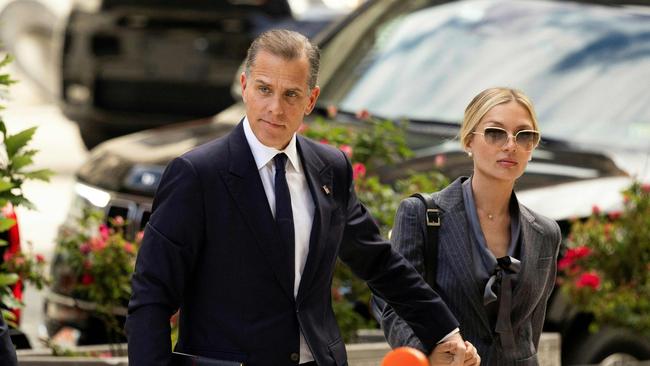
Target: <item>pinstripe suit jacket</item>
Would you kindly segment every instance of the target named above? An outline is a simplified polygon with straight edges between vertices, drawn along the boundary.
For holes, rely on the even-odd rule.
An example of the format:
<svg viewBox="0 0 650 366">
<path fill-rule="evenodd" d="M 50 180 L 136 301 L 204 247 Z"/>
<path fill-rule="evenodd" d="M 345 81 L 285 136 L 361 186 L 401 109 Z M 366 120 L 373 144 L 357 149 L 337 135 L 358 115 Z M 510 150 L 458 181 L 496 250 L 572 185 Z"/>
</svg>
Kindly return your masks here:
<svg viewBox="0 0 650 366">
<path fill-rule="evenodd" d="M 537 365 L 537 349 L 544 320 L 547 301 L 555 282 L 557 258 L 561 236 L 557 223 L 528 209 L 524 205 L 519 205 L 521 231 L 521 258 L 522 268 L 513 295 L 511 317 L 516 343 L 515 351 L 510 354 L 504 353 L 497 335 L 492 328 L 482 301 L 483 288 L 479 287 L 474 277 L 470 230 L 463 202 L 462 183 L 465 178 L 460 178 L 436 194 L 436 201 L 441 211 L 442 222 L 439 233 L 436 289 L 460 322 L 461 335 L 476 347 L 484 365 Z M 415 198 L 408 198 L 401 203 L 397 213 L 391 241 L 394 248 L 405 256 L 421 274 L 424 270 L 424 244 L 426 233 L 423 202 Z M 407 324 L 395 314 L 389 306 L 384 306 L 381 324 L 390 345 L 394 347 L 407 345 L 421 349 L 419 342 Z"/>
</svg>

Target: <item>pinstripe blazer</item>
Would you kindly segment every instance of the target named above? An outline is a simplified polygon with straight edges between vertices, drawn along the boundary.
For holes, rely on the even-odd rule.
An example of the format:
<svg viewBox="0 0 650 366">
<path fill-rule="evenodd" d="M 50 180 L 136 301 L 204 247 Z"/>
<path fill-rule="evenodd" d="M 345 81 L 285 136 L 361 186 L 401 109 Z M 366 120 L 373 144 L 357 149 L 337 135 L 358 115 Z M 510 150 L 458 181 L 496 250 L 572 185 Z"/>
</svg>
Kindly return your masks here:
<svg viewBox="0 0 650 366">
<path fill-rule="evenodd" d="M 462 336 L 476 347 L 484 365 L 537 365 L 537 349 L 544 320 L 547 301 L 555 282 L 557 258 L 561 236 L 557 223 L 519 204 L 521 232 L 521 260 L 522 266 L 517 283 L 513 291 L 511 318 L 516 344 L 515 350 L 509 354 L 505 354 L 496 332 L 491 328 L 488 316 L 482 302 L 483 288 L 479 288 L 474 277 L 470 230 L 463 202 L 462 183 L 465 178 L 459 178 L 434 196 L 441 211 L 441 225 L 439 232 L 438 266 L 436 284 L 437 290 L 459 321 Z M 401 202 L 397 213 L 391 241 L 394 248 L 405 256 L 421 274 L 424 270 L 424 243 L 426 236 L 424 205 L 418 198 L 408 198 Z M 393 312 L 389 306 L 385 306 L 382 314 L 381 325 L 388 341 L 392 347 L 408 345 L 417 348 L 422 348 L 409 326 Z"/>
</svg>

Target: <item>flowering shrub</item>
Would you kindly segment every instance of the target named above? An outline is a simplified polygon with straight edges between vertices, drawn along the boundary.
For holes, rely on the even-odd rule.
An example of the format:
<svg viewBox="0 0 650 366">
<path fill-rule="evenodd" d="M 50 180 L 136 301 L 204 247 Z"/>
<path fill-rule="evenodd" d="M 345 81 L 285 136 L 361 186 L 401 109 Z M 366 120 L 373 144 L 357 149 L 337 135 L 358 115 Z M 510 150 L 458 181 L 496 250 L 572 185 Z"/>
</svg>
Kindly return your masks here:
<svg viewBox="0 0 650 366">
<path fill-rule="evenodd" d="M 29 169 L 33 162 L 33 158 L 38 151 L 27 147 L 36 131 L 35 127 L 13 134 L 8 133 L 4 122 L 0 116 L 0 233 L 11 229 L 16 223 L 15 219 L 8 216 L 6 208 L 13 207 L 14 209 L 21 206 L 30 209 L 34 209 L 34 205 L 24 196 L 22 186 L 25 181 L 32 180 L 48 181 L 53 172 L 46 169 L 34 170 Z M 30 251 L 22 251 L 18 248 L 9 248 L 7 241 L 0 239 L 0 253 L 2 253 L 2 262 L 0 266 L 0 301 L 6 308 L 17 309 L 23 305 L 21 300 L 17 298 L 11 286 L 21 286 L 20 281 L 25 281 L 41 289 L 47 281 L 44 275 L 45 261 L 43 255 L 35 255 Z M 8 86 L 15 82 L 6 74 L 0 74 L 0 98 L 6 95 Z M 2 313 L 9 325 L 16 327 L 16 316 L 11 312 L 3 308 Z M 12 60 L 8 55 L 0 63 L 0 68 L 5 66 Z M 0 110 L 4 108 L 0 104 Z"/>
<path fill-rule="evenodd" d="M 71 289 L 74 297 L 87 300 L 93 303 L 96 315 L 105 323 L 109 337 L 109 341 L 116 342 L 124 335 L 121 323 L 117 320 L 116 310 L 124 307 L 131 295 L 130 278 L 133 272 L 138 248 L 142 237 L 140 232 L 133 241 L 128 240 L 125 235 L 126 223 L 122 217 L 110 218 L 106 224 L 102 211 L 94 211 L 87 208 L 78 220 L 78 225 L 73 228 L 66 228 L 61 231 L 58 238 L 57 255 L 65 262 L 72 279 L 71 283 L 64 285 Z"/>
<path fill-rule="evenodd" d="M 615 325 L 633 328 L 650 335 L 650 185 L 635 183 L 623 192 L 624 208 L 621 212 L 602 213 L 598 207 L 594 206 L 591 217 L 584 221 L 574 221 L 568 241 L 569 248 L 557 265 L 561 275 L 559 279 L 562 288 L 580 310 L 594 314 L 594 321 L 590 329 L 597 330 L 600 325 Z"/>
<path fill-rule="evenodd" d="M 361 111 L 355 116 L 365 124 L 354 128 L 333 121 L 320 118 L 310 125 L 304 125 L 301 130 L 303 134 L 317 141 L 335 146 L 345 153 L 351 160 L 356 193 L 359 199 L 368 209 L 381 229 L 382 234 L 386 237 L 393 224 L 394 216 L 401 199 L 415 192 L 429 192 L 438 190 L 448 184 L 448 180 L 441 174 L 433 170 L 427 174 L 413 174 L 406 178 L 389 184 L 381 181 L 378 175 L 379 168 L 402 161 L 414 154 L 407 146 L 405 139 L 405 125 L 389 121 L 381 121 L 374 118 L 366 111 Z M 353 340 L 357 329 L 377 326 L 375 322 L 362 317 L 360 313 L 370 314 L 368 308 L 370 293 L 364 282 L 356 278 L 348 267 L 338 261 L 332 286 L 333 307 L 345 341 Z M 330 119 L 336 118 L 336 109 L 331 106 L 328 110 Z"/>
</svg>

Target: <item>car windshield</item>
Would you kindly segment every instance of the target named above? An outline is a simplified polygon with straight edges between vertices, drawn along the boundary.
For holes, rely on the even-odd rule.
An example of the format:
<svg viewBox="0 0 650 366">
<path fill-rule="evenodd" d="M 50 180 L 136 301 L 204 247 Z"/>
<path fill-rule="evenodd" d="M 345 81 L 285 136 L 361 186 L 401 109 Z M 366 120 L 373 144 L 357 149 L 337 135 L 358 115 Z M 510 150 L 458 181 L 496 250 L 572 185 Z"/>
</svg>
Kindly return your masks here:
<svg viewBox="0 0 650 366">
<path fill-rule="evenodd" d="M 431 1 L 378 1 L 375 11 L 367 11 L 328 42 L 323 49 L 323 84 L 322 105 L 333 104 L 346 111 L 368 110 L 372 114 L 388 118 L 460 123 L 465 107 L 473 96 L 487 87 L 508 86 L 520 89 L 530 96 L 535 104 L 543 136 L 575 143 L 650 150 L 650 13 L 647 9 L 601 6 L 564 2 L 534 1 L 493 1 L 471 0 L 433 6 Z"/>
</svg>

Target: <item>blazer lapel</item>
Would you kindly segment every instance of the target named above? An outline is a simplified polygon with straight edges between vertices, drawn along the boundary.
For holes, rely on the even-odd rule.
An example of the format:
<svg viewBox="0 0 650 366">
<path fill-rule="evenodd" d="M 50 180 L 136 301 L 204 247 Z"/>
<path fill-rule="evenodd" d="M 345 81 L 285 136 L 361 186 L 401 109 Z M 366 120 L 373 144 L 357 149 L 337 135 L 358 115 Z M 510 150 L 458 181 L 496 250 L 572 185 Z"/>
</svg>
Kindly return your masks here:
<svg viewBox="0 0 650 366">
<path fill-rule="evenodd" d="M 470 230 L 463 202 L 462 183 L 464 179 L 458 178 L 438 194 L 438 205 L 441 210 L 441 235 L 448 239 L 447 243 L 440 241 L 438 245 L 444 245 L 439 248 L 440 260 L 447 262 L 458 279 L 459 283 L 472 284 L 477 283 L 473 270 L 474 266 L 473 262 L 472 245 L 469 234 Z M 478 318 L 486 329 L 491 329 L 489 320 L 481 300 L 483 298 L 482 289 L 475 285 L 461 286 L 461 287 Z"/>
<path fill-rule="evenodd" d="M 300 282 L 297 301 L 299 301 L 307 295 L 314 277 L 319 270 L 320 260 L 327 247 L 326 240 L 331 219 L 331 216 L 336 207 L 336 204 L 333 197 L 333 176 L 332 167 L 324 162 L 302 136 L 298 136 L 298 149 L 309 187 L 315 205 L 314 216 L 310 238 L 309 251 L 303 273 Z"/>
<path fill-rule="evenodd" d="M 522 267 L 518 282 L 513 292 L 513 307 L 511 319 L 514 328 L 518 327 L 523 319 L 526 319 L 540 301 L 542 296 L 546 278 L 538 275 L 537 265 L 539 261 L 540 252 L 539 248 L 544 242 L 544 229 L 536 223 L 534 218 L 525 208 L 520 205 L 520 218 L 522 237 L 522 247 L 521 249 Z"/>
<path fill-rule="evenodd" d="M 286 257 L 283 251 L 278 249 L 281 245 L 278 240 L 279 233 L 274 220 L 253 156 L 245 136 L 242 122 L 232 132 L 228 138 L 230 164 L 228 172 L 222 173 L 227 186 L 243 217 L 256 239 L 256 243 L 269 261 L 275 275 L 288 296 L 293 297 L 293 288 L 292 277 L 286 266 Z"/>
<path fill-rule="evenodd" d="M 441 227 L 443 232 L 447 230 L 450 232 L 447 237 L 453 238 L 445 247 L 441 247 L 442 260 L 447 261 L 458 278 L 458 283 L 471 284 L 466 286 L 461 286 L 471 306 L 485 328 L 490 329 L 490 324 L 484 307 L 481 301 L 483 295 L 476 284 L 477 282 L 473 272 L 474 265 L 472 260 L 473 256 L 471 247 L 472 243 L 469 237 L 468 232 L 469 222 L 468 224 L 464 210 L 457 210 L 441 215 L 442 226 Z"/>
</svg>

